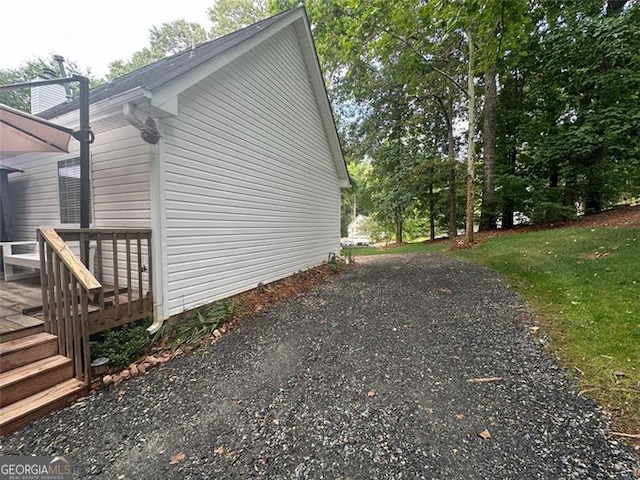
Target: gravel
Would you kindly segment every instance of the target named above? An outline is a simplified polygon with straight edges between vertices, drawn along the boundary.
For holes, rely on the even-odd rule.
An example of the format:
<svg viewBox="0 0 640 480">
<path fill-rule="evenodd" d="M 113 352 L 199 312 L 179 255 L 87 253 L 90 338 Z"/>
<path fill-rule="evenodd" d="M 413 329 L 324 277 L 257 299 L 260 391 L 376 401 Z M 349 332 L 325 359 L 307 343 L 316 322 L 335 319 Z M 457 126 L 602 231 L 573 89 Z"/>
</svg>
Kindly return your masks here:
<svg viewBox="0 0 640 480">
<path fill-rule="evenodd" d="M 79 478 L 136 479 L 237 479 L 251 478 L 412 479 L 633 479 L 638 460 L 629 449 L 607 435 L 608 421 L 593 401 L 577 395 L 576 385 L 530 329 L 535 321 L 516 294 L 509 291 L 494 272 L 438 255 L 392 255 L 359 259 L 356 267 L 278 306 L 245 319 L 211 347 L 174 360 L 135 379 L 111 387 L 3 438 L 2 455 L 66 455 Z M 501 382 L 469 383 L 468 378 L 502 377 Z"/>
</svg>

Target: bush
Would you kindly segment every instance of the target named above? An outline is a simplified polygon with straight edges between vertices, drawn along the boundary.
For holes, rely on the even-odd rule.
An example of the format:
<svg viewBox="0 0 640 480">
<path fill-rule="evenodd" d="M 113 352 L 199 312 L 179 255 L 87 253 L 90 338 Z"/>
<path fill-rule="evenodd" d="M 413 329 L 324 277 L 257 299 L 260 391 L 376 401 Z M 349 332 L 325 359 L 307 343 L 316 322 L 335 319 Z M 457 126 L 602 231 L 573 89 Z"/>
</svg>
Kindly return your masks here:
<svg viewBox="0 0 640 480">
<path fill-rule="evenodd" d="M 535 206 L 530 216 L 533 223 L 539 223 L 570 220 L 575 218 L 576 214 L 576 210 L 574 207 L 562 205 L 554 202 L 538 202 Z"/>
<path fill-rule="evenodd" d="M 154 335 L 152 343 L 167 348 L 176 349 L 180 347 L 187 346 L 194 348 L 204 344 L 212 336 L 214 331 L 224 323 L 236 315 L 237 305 L 234 299 L 219 302 L 188 312 L 180 316 L 175 324 L 165 323 L 159 331 Z"/>
<path fill-rule="evenodd" d="M 113 365 L 122 369 L 138 358 L 151 346 L 151 339 L 147 330 L 151 320 L 147 320 L 142 323 L 138 322 L 109 330 L 95 336 L 97 339 L 90 342 L 91 359 L 95 359 L 101 357 L 107 357 Z"/>
</svg>

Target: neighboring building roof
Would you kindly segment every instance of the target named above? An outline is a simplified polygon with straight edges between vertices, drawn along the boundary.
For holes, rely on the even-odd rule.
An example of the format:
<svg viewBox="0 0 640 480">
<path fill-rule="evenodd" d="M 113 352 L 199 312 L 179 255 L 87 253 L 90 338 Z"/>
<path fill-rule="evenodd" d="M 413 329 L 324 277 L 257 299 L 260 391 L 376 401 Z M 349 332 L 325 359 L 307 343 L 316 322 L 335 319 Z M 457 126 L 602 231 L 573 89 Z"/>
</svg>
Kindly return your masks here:
<svg viewBox="0 0 640 480">
<path fill-rule="evenodd" d="M 263 20 L 219 38 L 198 45 L 193 49 L 188 49 L 145 66 L 92 89 L 89 91 L 90 104 L 101 101 L 136 88 L 141 87 L 152 91 L 170 82 L 191 70 L 253 37 L 266 28 L 286 16 L 294 14 L 298 9 L 294 9 Z M 78 109 L 78 98 L 71 102 L 63 103 L 44 111 L 39 114 L 42 118 L 51 119 Z"/>
<path fill-rule="evenodd" d="M 364 221 L 369 220 L 370 217 L 366 216 L 362 214 L 359 214 L 348 224 L 347 229 L 349 229 L 363 222 Z"/>
</svg>

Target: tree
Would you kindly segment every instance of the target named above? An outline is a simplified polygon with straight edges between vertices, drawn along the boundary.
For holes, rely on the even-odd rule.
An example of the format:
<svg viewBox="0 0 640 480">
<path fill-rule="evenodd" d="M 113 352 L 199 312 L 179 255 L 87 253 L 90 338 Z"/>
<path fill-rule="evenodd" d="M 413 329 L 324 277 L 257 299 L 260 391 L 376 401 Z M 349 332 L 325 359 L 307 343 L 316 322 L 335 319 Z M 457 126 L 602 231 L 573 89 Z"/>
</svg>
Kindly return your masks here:
<svg viewBox="0 0 640 480">
<path fill-rule="evenodd" d="M 517 155 L 515 169 L 528 185 L 526 195 L 528 215 L 539 220 L 551 220 L 574 215 L 578 204 L 588 212 L 596 212 L 616 202 L 624 194 L 637 194 L 638 162 L 638 132 L 640 128 L 640 100 L 637 94 L 640 88 L 640 41 L 635 33 L 640 29 L 640 5 L 636 2 L 581 2 L 568 0 L 563 2 L 547 1 L 533 3 L 529 16 L 535 22 L 530 41 L 526 44 L 527 54 L 515 59 L 510 68 L 517 69 L 517 77 L 504 83 L 516 87 L 518 102 L 527 115 L 520 116 L 518 130 L 507 133 L 517 137 L 512 156 Z M 506 96 L 501 94 L 501 101 L 512 101 Z M 507 114 L 514 119 L 519 116 Z"/>
<path fill-rule="evenodd" d="M 176 21 L 164 23 L 159 27 L 154 26 L 149 31 L 149 46 L 135 52 L 129 61 L 115 60 L 109 64 L 109 72 L 107 76 L 110 81 L 125 74 L 154 62 L 160 59 L 187 49 L 209 39 L 205 29 L 197 23 L 183 20 Z"/>
<path fill-rule="evenodd" d="M 45 60 L 41 58 L 35 58 L 24 62 L 20 67 L 13 69 L 0 69 L 0 84 L 7 84 L 27 82 L 35 80 L 43 75 L 45 70 L 53 71 L 56 76 L 60 76 L 59 67 L 58 63 L 51 58 L 50 60 Z M 20 89 L 20 90 L 0 92 L 0 103 L 4 104 L 25 112 L 31 112 L 31 93 L 30 89 Z M 81 67 L 74 61 L 66 60 L 65 67 L 67 76 L 74 74 L 85 76 L 90 79 L 90 86 L 95 86 L 103 81 L 92 76 L 90 69 L 85 69 Z M 73 93 L 77 89 L 77 85 L 73 83 L 70 85 Z"/>
<path fill-rule="evenodd" d="M 267 17 L 268 13 L 266 0 L 216 0 L 213 6 L 208 9 L 208 14 L 213 26 L 210 32 L 210 38 L 216 38 L 225 35 L 254 23 Z M 273 9 L 278 8 L 274 4 Z"/>
</svg>

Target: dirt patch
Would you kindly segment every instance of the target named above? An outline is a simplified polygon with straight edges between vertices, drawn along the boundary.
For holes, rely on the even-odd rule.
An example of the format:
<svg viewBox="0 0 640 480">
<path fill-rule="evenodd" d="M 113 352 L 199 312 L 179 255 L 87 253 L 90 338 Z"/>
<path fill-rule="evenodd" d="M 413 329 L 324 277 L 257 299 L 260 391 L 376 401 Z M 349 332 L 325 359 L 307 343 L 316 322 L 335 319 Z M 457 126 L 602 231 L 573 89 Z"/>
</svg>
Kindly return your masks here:
<svg viewBox="0 0 640 480">
<path fill-rule="evenodd" d="M 230 300 L 234 301 L 238 304 L 237 315 L 240 317 L 256 313 L 267 307 L 273 306 L 289 298 L 299 294 L 307 290 L 316 284 L 325 280 L 336 273 L 341 269 L 347 267 L 342 265 L 338 268 L 327 264 L 324 264 L 317 267 L 304 271 L 299 272 L 291 276 L 285 278 L 259 287 L 232 297 Z"/>
</svg>

